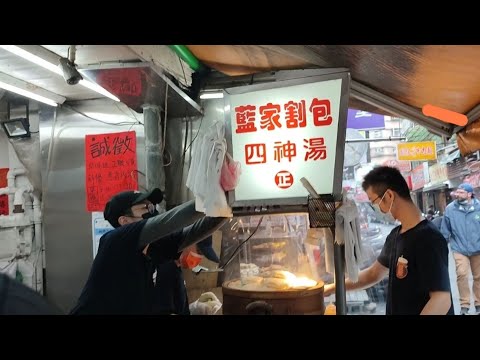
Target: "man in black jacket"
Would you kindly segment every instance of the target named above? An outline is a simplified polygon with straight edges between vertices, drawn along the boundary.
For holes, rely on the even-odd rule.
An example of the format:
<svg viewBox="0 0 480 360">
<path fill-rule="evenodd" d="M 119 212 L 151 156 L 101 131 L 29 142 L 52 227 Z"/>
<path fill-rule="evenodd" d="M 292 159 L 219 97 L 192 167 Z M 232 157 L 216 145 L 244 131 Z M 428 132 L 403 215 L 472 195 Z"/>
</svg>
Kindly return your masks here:
<svg viewBox="0 0 480 360">
<path fill-rule="evenodd" d="M 100 241 L 97 255 L 93 263 L 89 277 L 76 305 L 70 314 L 153 314 L 154 288 L 153 275 L 156 266 L 179 258 L 181 251 L 203 240 L 224 224 L 226 218 L 212 218 L 196 211 L 194 201 L 187 202 L 159 215 L 154 206 L 162 201 L 163 195 L 159 188 L 146 193 L 127 191 L 116 194 L 105 206 L 104 217 L 115 229 L 103 235 Z"/>
</svg>

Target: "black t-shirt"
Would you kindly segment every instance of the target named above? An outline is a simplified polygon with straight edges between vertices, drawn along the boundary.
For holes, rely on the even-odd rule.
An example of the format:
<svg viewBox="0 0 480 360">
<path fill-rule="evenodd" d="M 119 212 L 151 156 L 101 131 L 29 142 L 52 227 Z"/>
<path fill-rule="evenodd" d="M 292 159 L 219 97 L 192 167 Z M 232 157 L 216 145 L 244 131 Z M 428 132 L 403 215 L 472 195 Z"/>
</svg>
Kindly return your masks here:
<svg viewBox="0 0 480 360">
<path fill-rule="evenodd" d="M 104 234 L 100 240 L 97 255 L 94 261 L 86 284 L 80 296 L 77 304 L 70 314 L 152 314 L 153 291 L 154 287 L 153 276 L 155 265 L 178 258 L 178 244 L 182 240 L 180 231 L 164 237 L 157 242 L 151 243 L 147 252 L 149 256 L 145 256 L 139 246 L 140 235 L 147 220 L 138 222 L 122 226 Z"/>
<path fill-rule="evenodd" d="M 394 228 L 387 238 L 378 260 L 381 264 L 389 269 L 389 282 L 387 298 L 387 315 L 419 315 L 429 300 L 429 291 L 447 291 L 451 293 L 448 265 L 448 249 L 446 240 L 436 227 L 429 220 L 424 220 L 404 233 L 400 233 L 401 226 Z M 402 265 L 399 261 L 400 256 L 408 261 L 406 269 L 402 269 Z M 447 314 L 453 315 L 453 302 Z"/>
</svg>

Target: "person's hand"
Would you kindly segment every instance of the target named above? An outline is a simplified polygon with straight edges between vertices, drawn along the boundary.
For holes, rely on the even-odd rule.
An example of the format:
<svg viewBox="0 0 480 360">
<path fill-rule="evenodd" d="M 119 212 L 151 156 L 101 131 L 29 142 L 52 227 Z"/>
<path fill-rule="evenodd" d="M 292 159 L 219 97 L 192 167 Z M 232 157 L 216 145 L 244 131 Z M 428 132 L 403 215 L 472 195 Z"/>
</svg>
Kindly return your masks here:
<svg viewBox="0 0 480 360">
<path fill-rule="evenodd" d="M 335 284 L 327 284 L 325 285 L 324 286 L 324 297 L 327 297 L 334 293 L 335 289 Z"/>
<path fill-rule="evenodd" d="M 201 261 L 202 256 L 198 253 L 198 250 L 196 245 L 191 245 L 183 250 L 177 262 L 177 266 L 180 266 L 184 268 L 192 268 L 199 264 Z"/>
</svg>

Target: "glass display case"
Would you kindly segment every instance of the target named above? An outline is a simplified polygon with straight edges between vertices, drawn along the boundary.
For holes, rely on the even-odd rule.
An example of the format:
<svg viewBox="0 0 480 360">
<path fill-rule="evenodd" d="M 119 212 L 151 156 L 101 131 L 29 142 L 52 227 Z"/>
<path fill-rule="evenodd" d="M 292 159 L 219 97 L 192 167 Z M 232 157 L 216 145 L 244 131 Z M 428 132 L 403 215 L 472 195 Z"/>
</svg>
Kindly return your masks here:
<svg viewBox="0 0 480 360">
<path fill-rule="evenodd" d="M 323 290 L 324 282 L 331 279 L 325 261 L 325 242 L 328 229 L 309 229 L 308 214 L 303 213 L 283 214 L 235 217 L 223 228 L 222 255 L 221 263 L 226 264 L 223 276 L 223 314 L 249 314 L 249 308 L 260 309 L 275 314 L 324 314 Z"/>
</svg>

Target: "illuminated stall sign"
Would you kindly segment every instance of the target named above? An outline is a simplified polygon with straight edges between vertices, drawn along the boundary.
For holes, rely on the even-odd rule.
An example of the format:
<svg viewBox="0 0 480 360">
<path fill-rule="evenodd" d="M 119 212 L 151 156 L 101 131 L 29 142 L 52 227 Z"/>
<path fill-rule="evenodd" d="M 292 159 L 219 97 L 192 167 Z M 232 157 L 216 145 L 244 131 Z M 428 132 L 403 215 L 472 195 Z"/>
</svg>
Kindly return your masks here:
<svg viewBox="0 0 480 360">
<path fill-rule="evenodd" d="M 229 146 L 235 159 L 241 163 L 242 173 L 239 183 L 234 192 L 234 205 L 281 204 L 297 203 L 305 200 L 308 193 L 299 180 L 303 177 L 307 178 L 319 194 L 337 194 L 341 193 L 346 114 L 346 94 L 348 87 L 348 77 L 337 75 L 334 79 L 330 78 L 324 81 L 317 79 L 307 84 L 304 78 L 302 84 L 290 82 L 290 86 L 277 83 L 275 88 L 268 88 L 264 85 L 252 85 L 252 92 L 228 88 L 226 101 L 230 106 L 227 116 L 230 123 Z M 285 199 L 297 199 L 292 201 L 285 201 Z"/>
<path fill-rule="evenodd" d="M 85 140 L 86 180 L 87 210 L 92 212 L 95 211 L 103 211 L 106 203 L 115 194 L 121 191 L 134 190 L 138 189 L 137 159 L 136 150 L 136 135 L 134 130 L 127 132 L 123 132 L 104 134 L 86 135 Z"/>
</svg>

